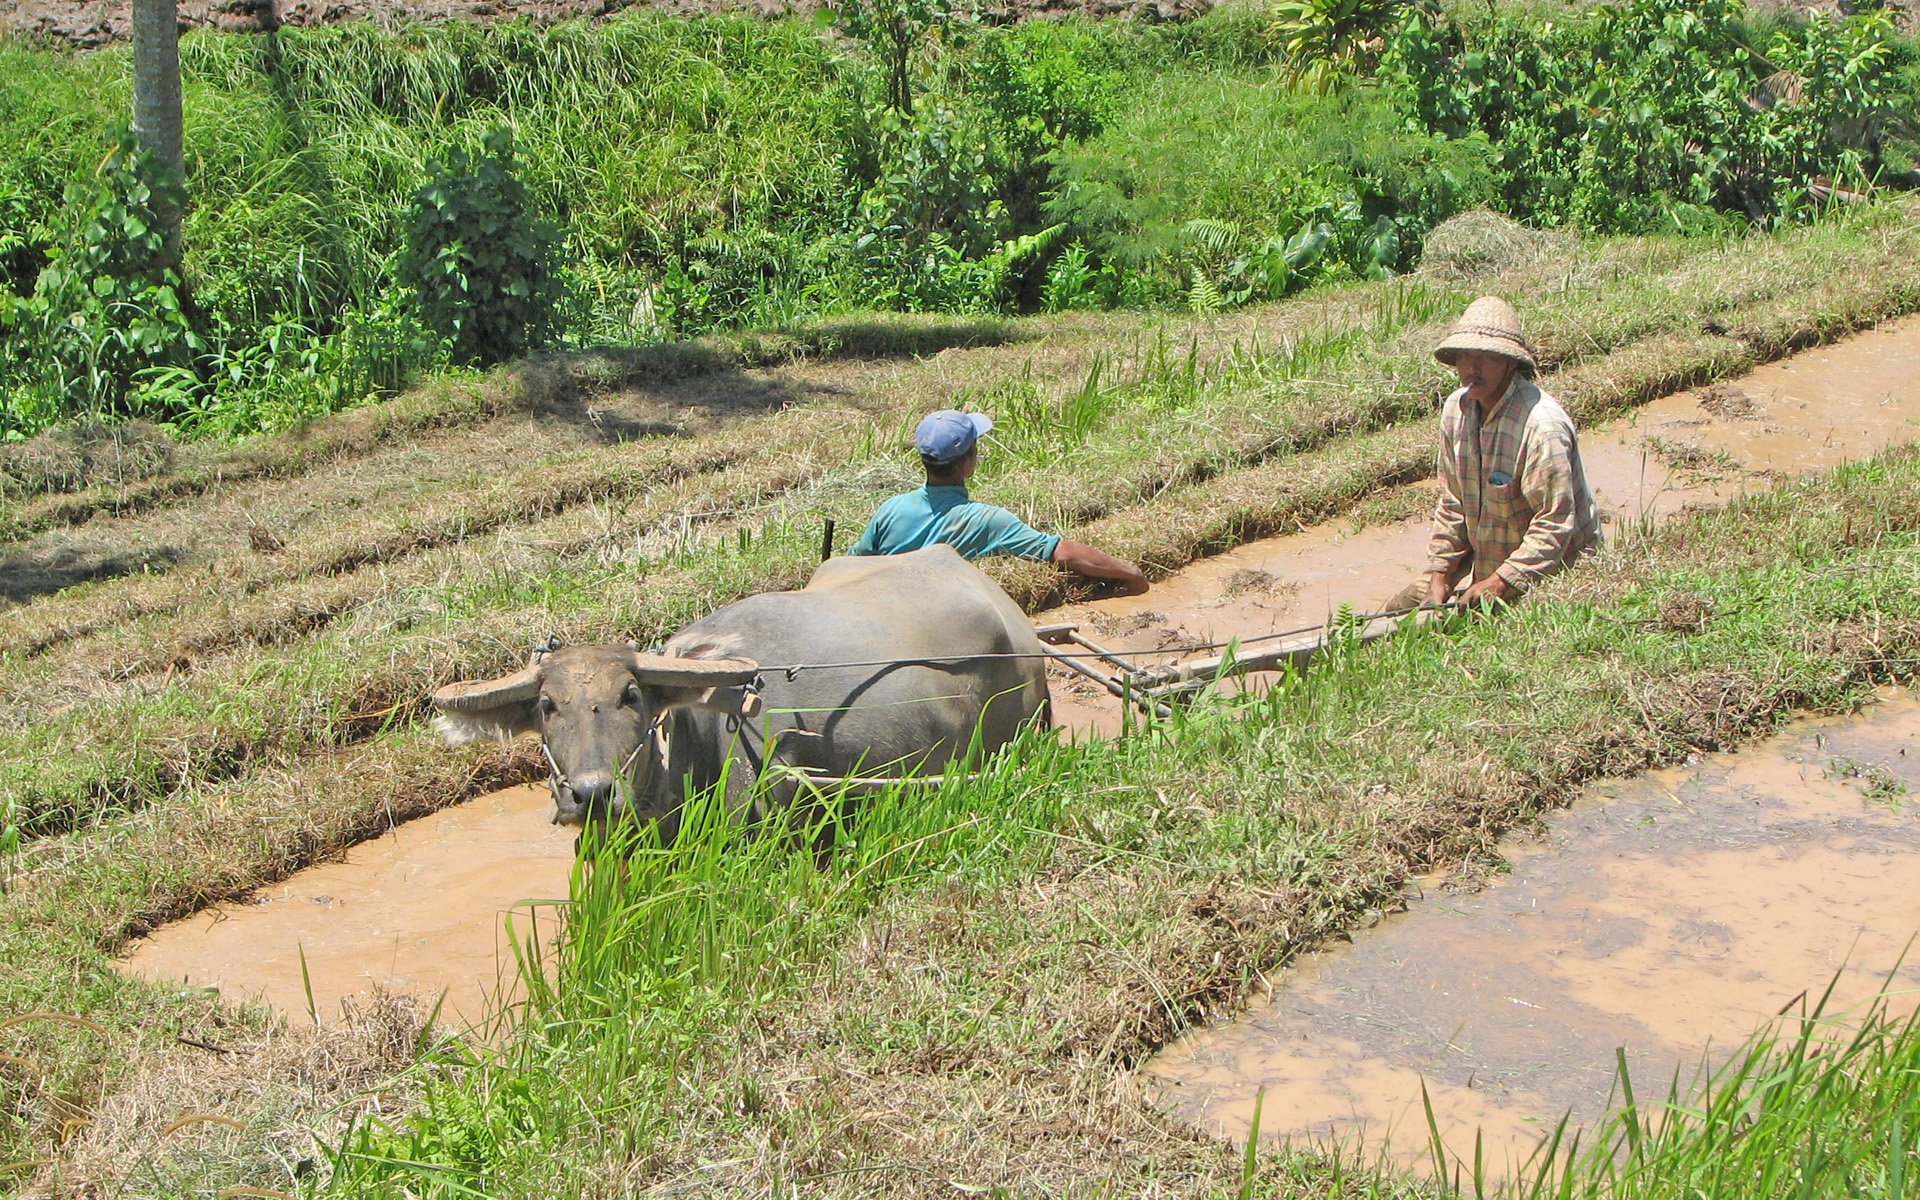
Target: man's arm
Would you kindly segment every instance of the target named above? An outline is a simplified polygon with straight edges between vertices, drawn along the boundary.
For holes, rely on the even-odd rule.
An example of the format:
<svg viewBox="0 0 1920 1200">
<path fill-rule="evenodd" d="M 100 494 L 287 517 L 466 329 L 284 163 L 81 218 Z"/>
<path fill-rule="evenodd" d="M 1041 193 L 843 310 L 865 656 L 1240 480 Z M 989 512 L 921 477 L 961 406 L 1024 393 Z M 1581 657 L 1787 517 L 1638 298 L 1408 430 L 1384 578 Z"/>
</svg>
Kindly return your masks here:
<svg viewBox="0 0 1920 1200">
<path fill-rule="evenodd" d="M 1573 427 L 1555 421 L 1538 426 L 1530 432 L 1526 463 L 1520 486 L 1528 504 L 1535 510 L 1522 542 L 1482 585 L 1498 578 L 1504 586 L 1497 599 L 1507 599 L 1523 593 L 1565 566 L 1579 530 L 1579 492 L 1573 470 Z"/>
<path fill-rule="evenodd" d="M 1145 576 L 1135 564 L 1110 555 L 1083 543 L 1062 539 L 1054 549 L 1052 561 L 1065 568 L 1091 578 L 1119 581 L 1127 594 L 1138 595 L 1149 591 L 1149 584 Z"/>
<path fill-rule="evenodd" d="M 1433 529 L 1429 545 L 1429 580 L 1427 603 L 1435 606 L 1446 601 L 1460 577 L 1470 567 L 1472 551 L 1463 506 L 1459 498 L 1460 485 L 1455 457 L 1451 451 L 1454 431 L 1450 418 L 1457 423 L 1457 408 L 1450 404 L 1442 416 L 1440 442 L 1436 458 L 1436 471 L 1439 493 L 1432 519 Z"/>
<path fill-rule="evenodd" d="M 875 512 L 862 534 L 846 553 L 851 556 L 869 556 L 881 554 L 880 541 L 882 535 L 883 515 L 885 510 L 884 506 Z"/>
</svg>

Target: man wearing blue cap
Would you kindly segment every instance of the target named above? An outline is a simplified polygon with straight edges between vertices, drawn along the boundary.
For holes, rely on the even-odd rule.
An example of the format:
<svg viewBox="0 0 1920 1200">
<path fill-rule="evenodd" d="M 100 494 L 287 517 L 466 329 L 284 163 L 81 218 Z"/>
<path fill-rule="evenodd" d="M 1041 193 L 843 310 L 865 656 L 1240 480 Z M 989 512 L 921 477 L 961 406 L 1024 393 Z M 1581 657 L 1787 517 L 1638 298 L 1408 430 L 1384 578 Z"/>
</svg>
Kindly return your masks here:
<svg viewBox="0 0 1920 1200">
<path fill-rule="evenodd" d="M 1128 594 L 1146 593 L 1149 583 L 1136 565 L 1080 543 L 1037 531 L 1004 508 L 970 500 L 965 483 L 978 465 L 978 440 L 993 427 L 987 415 L 943 410 L 928 415 L 916 428 L 915 443 L 928 477 L 926 487 L 892 497 L 880 506 L 865 532 L 848 553 L 855 555 L 900 554 L 935 544 L 949 545 L 970 561 L 995 554 L 1051 562 L 1085 576 L 1119 582 Z"/>
</svg>

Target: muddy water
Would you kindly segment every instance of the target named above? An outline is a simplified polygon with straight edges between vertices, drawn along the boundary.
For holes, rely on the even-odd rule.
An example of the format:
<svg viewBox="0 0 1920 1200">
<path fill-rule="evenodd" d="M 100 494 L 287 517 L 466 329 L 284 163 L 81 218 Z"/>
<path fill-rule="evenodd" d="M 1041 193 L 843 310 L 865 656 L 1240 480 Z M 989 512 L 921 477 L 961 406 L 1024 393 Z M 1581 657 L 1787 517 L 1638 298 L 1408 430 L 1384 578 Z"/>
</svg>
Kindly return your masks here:
<svg viewBox="0 0 1920 1200">
<path fill-rule="evenodd" d="M 1524 1161 L 1563 1114 L 1588 1124 L 1606 1110 L 1619 1047 L 1625 1050 L 1638 1097 L 1660 1099 L 1676 1076 L 1685 1083 L 1768 1020 L 1837 981 L 1829 1012 L 1855 1007 L 1890 982 L 1898 1011 L 1920 1000 L 1920 963 L 1907 951 L 1920 926 L 1920 810 L 1902 788 L 1920 789 L 1920 702 L 1901 695 L 1852 718 L 1809 720 L 1753 750 L 1594 789 L 1533 843 L 1508 849 L 1511 874 L 1475 894 L 1430 893 L 1346 947 L 1307 960 L 1280 977 L 1271 1001 L 1241 1022 L 1187 1036 L 1145 1069 L 1160 1098 L 1183 1116 L 1236 1140 L 1247 1136 L 1256 1092 L 1263 1087 L 1262 1136 L 1328 1142 L 1413 1165 L 1430 1162 L 1423 1082 L 1447 1146 L 1470 1162 L 1477 1130 L 1496 1169 Z"/>
<path fill-rule="evenodd" d="M 264 998 L 287 1012 L 305 1012 L 302 950 L 322 1014 L 376 981 L 430 995 L 446 991 L 448 1011 L 474 1020 L 511 971 L 500 915 L 519 900 L 565 896 L 572 834 L 548 826 L 545 793 L 518 788 L 411 824 L 352 851 L 345 862 L 316 868 L 243 904 L 223 906 L 161 931 L 138 946 L 129 967 L 152 976 L 191 981 Z M 1910 319 L 1757 372 L 1731 387 L 1676 395 L 1641 409 L 1630 421 L 1582 435 L 1583 452 L 1600 501 L 1616 520 L 1670 513 L 1688 504 L 1718 502 L 1783 470 L 1817 469 L 1909 437 L 1920 414 L 1920 319 Z M 1153 647 L 1259 634 L 1317 624 L 1343 603 L 1369 609 L 1416 575 L 1424 561 L 1426 522 L 1419 518 L 1355 531 L 1336 524 L 1261 542 L 1194 564 L 1144 597 L 1074 606 L 1039 619 L 1075 621 L 1119 647 Z M 1055 716 L 1071 729 L 1113 732 L 1119 727 L 1118 703 L 1070 675 L 1054 678 Z"/>
<path fill-rule="evenodd" d="M 1912 317 L 1757 370 L 1740 380 L 1668 396 L 1580 436 L 1583 459 L 1608 528 L 1730 499 L 1745 489 L 1764 488 L 1779 475 L 1825 469 L 1920 436 L 1920 317 Z M 1423 571 L 1428 522 L 1422 517 L 1355 530 L 1336 523 L 1261 541 L 1191 565 L 1141 598 L 1125 597 L 1066 607 L 1036 618 L 1043 623 L 1070 621 L 1114 649 L 1145 649 L 1246 637 L 1316 625 L 1344 604 L 1368 612 Z M 1118 703 L 1074 676 L 1054 674 L 1055 716 L 1071 729 L 1112 733 L 1119 727 Z"/>
<path fill-rule="evenodd" d="M 506 923 L 523 943 L 535 930 L 535 912 L 525 902 L 567 897 L 575 831 L 550 825 L 551 800 L 544 786 L 511 788 L 403 825 L 351 849 L 343 861 L 313 867 L 240 903 L 220 905 L 162 929 L 139 943 L 125 964 L 130 971 L 156 979 L 217 988 L 227 997 L 260 999 L 291 1015 L 308 1011 L 301 958 L 303 953 L 317 1011 L 324 1020 L 338 1015 L 340 999 L 362 994 L 376 984 L 432 999 L 444 993 L 443 1020 L 466 1025 L 484 1020 L 494 1003 L 514 997 L 515 962 Z M 557 929 L 553 908 L 539 907 L 537 930 L 544 941 Z"/>
</svg>

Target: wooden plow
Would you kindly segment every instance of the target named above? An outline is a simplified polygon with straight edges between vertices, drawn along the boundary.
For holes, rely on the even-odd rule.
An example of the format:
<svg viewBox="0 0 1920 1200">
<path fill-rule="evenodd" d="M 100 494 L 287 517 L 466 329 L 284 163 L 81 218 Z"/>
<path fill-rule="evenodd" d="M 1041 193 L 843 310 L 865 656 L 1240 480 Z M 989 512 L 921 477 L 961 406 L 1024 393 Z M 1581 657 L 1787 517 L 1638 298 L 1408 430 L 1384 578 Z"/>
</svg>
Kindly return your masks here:
<svg viewBox="0 0 1920 1200">
<path fill-rule="evenodd" d="M 1110 694 L 1152 716 L 1171 717 L 1170 702 L 1204 689 L 1221 679 L 1258 671 L 1300 671 L 1332 642 L 1345 640 L 1357 645 L 1371 642 L 1394 633 L 1404 620 L 1420 615 L 1412 613 L 1360 618 L 1350 625 L 1323 627 L 1229 643 L 1226 653 L 1159 666 L 1142 666 L 1078 633 L 1078 626 L 1070 623 L 1037 626 L 1035 631 L 1053 662 L 1099 684 Z"/>
</svg>

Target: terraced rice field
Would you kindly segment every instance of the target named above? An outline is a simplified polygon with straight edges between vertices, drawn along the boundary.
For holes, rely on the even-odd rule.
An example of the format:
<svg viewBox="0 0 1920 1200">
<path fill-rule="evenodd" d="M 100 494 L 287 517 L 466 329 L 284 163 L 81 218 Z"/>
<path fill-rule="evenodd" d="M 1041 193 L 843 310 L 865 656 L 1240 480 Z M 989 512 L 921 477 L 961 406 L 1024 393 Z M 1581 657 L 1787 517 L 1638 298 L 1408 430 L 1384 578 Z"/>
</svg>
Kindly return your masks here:
<svg viewBox="0 0 1920 1200">
<path fill-rule="evenodd" d="M 1381 538 L 1383 580 L 1432 463 L 1432 412 L 1448 381 L 1425 351 L 1472 294 L 1497 290 L 1523 312 L 1553 391 L 1584 426 L 1649 413 L 1617 446 L 1640 445 L 1642 512 L 1661 511 L 1654 475 L 1716 502 L 1773 469 L 1714 439 L 1738 423 L 1650 405 L 1920 308 L 1920 218 L 1889 205 L 1801 231 L 1712 244 L 1651 239 L 1544 245 L 1534 260 L 1495 277 L 1360 285 L 1220 318 L 1080 317 L 970 323 L 878 320 L 791 345 L 737 344 L 535 364 L 317 423 L 299 436 L 182 457 L 146 479 L 7 502 L 0 629 L 0 807 L 20 841 L 6 868 L 5 960 L 41 964 L 8 984 L 14 1011 L 88 1012 L 101 1033 L 41 1022 L 0 1051 L 35 1067 L 9 1083 L 15 1113 L 0 1159 L 53 1159 L 42 1172 L 105 1170 L 133 1145 L 121 1100 L 213 1086 L 230 1106 L 273 1106 L 174 1070 L 178 1039 L 256 1038 L 263 1025 L 204 994 L 123 979 L 110 959 L 154 927 L 277 882 L 394 826 L 539 774 L 530 749 L 443 751 L 421 727 L 423 696 L 441 681 L 502 671 L 539 638 L 652 640 L 723 601 L 804 580 L 829 517 L 846 545 L 878 498 L 914 480 L 903 446 L 920 413 L 952 402 L 992 410 L 1000 426 L 976 492 L 1146 565 L 1156 578 L 1264 536 Z M 1125 1070 L 1191 1018 L 1243 995 L 1259 973 L 1395 895 L 1407 873 L 1490 852 L 1494 837 L 1596 771 L 1633 770 L 1693 743 L 1735 740 L 1793 703 L 1835 704 L 1905 670 L 1915 633 L 1904 612 L 1869 619 L 1834 596 L 1885 606 L 1915 510 L 1899 470 L 1813 485 L 1799 500 L 1737 500 L 1734 516 L 1645 529 L 1633 512 L 1605 569 L 1579 572 L 1493 648 L 1484 632 L 1372 666 L 1368 688 L 1461 654 L 1579 654 L 1556 612 L 1613 612 L 1693 571 L 1701 589 L 1746 587 L 1713 571 L 1791 569 L 1797 546 L 1887 556 L 1872 587 L 1810 586 L 1786 628 L 1682 663 L 1581 659 L 1595 695 L 1624 686 L 1646 707 L 1642 731 L 1614 729 L 1617 703 L 1566 713 L 1564 742 L 1544 749 L 1407 711 L 1344 718 L 1338 693 L 1248 703 L 1323 705 L 1311 728 L 1193 725 L 1173 742 L 1092 753 L 1070 801 L 1025 816 L 1059 835 L 1011 876 L 877 899 L 770 990 L 844 971 L 873 982 L 865 1002 L 832 1013 L 798 1002 L 755 1051 L 703 1069 L 701 1089 L 759 1077 L 780 1098 L 708 1127 L 696 1113 L 659 1114 L 626 1152 L 591 1122 L 548 1166 L 588 1193 L 668 1182 L 746 1192 L 792 1174 L 855 1171 L 828 1188 L 855 1192 L 862 1165 L 905 1158 L 950 1166 L 888 1192 L 940 1194 L 949 1178 L 1057 1190 L 1122 1173 L 1130 1191 L 1188 1194 L 1234 1178 L 1236 1157 L 1146 1105 Z M 1311 591 L 1308 542 L 1237 566 L 1248 599 L 1222 623 L 1261 608 L 1277 622 L 1363 589 Z M 1005 970 L 967 981 L 895 978 L 901 962 L 944 960 L 964 927 L 1030 967 L 1015 996 Z M 1029 612 L 1070 604 L 1089 622 L 1137 617 L 1030 563 L 990 569 Z M 314 1093 L 343 1097 L 411 1057 L 362 1020 L 353 1059 Z M 1199 853 L 1263 803 L 1285 806 L 1284 844 Z M 229 1146 L 192 1161 L 217 1187 L 276 1178 L 257 1154 Z M 724 1171 L 714 1148 L 762 1112 L 784 1132 Z M 973 1029 L 935 1034 L 904 1016 L 937 1002 Z M 1831 636 L 1830 674 L 1806 675 L 1804 637 Z M 914 1116 L 903 1125 L 872 1115 L 884 1082 Z M 1198 610 L 1136 630 L 1197 631 Z M 1874 421 L 1857 452 L 1900 438 Z M 1763 656 L 1742 674 L 1714 655 Z M 1751 545 L 1729 520 L 1774 532 Z M 644 1075 L 629 1062 L 610 1096 Z"/>
</svg>

